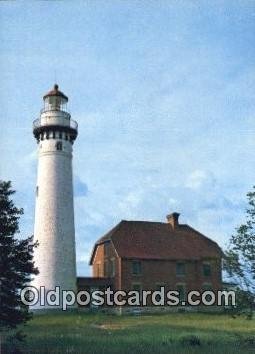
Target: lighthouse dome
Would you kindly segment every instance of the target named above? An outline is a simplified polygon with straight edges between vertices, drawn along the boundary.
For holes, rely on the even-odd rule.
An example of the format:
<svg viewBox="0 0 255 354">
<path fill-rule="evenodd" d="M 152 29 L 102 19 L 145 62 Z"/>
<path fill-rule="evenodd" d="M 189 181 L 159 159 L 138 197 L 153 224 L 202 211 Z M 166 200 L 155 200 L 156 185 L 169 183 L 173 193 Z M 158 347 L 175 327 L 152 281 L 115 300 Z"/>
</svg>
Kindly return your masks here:
<svg viewBox="0 0 255 354">
<path fill-rule="evenodd" d="M 56 84 L 55 84 L 52 90 L 51 90 L 43 96 L 44 104 L 44 110 L 48 111 L 49 110 L 66 110 L 66 105 L 68 101 L 68 97 L 62 92 L 59 89 L 58 85 Z"/>
<path fill-rule="evenodd" d="M 43 96 L 44 101 L 47 97 L 56 96 L 61 97 L 67 101 L 68 101 L 68 97 L 62 92 L 59 90 L 59 86 L 56 84 L 55 84 L 52 90 L 51 90 Z"/>
</svg>

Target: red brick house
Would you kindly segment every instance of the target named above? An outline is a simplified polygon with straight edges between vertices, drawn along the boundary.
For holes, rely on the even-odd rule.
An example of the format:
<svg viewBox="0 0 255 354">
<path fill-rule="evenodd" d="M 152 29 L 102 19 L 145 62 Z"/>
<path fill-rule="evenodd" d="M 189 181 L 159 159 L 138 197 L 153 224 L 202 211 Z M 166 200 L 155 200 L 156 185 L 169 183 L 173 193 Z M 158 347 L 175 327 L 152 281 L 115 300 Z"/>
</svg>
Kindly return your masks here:
<svg viewBox="0 0 255 354">
<path fill-rule="evenodd" d="M 222 252 L 218 244 L 186 224 L 180 224 L 178 220 L 179 214 L 175 213 L 167 216 L 167 222 L 129 221 L 122 221 L 96 242 L 91 255 L 90 264 L 93 268 L 93 278 L 78 278 L 78 289 L 91 287 L 102 288 L 110 285 L 114 290 L 157 290 L 162 286 L 170 290 L 178 290 L 182 295 L 191 290 L 218 290 L 222 288 L 221 266 Z"/>
</svg>

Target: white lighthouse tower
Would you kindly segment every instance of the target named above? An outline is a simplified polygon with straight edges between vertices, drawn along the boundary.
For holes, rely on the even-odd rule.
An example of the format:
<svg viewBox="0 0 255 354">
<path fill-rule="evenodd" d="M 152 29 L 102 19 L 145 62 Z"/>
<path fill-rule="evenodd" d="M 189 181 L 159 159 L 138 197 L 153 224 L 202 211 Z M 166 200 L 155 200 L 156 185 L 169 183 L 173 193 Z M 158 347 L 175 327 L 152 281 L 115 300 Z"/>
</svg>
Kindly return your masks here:
<svg viewBox="0 0 255 354">
<path fill-rule="evenodd" d="M 35 250 L 35 266 L 39 268 L 39 273 L 35 278 L 32 284 L 39 290 L 44 285 L 45 291 L 54 290 L 56 286 L 60 286 L 60 290 L 71 290 L 76 291 L 76 272 L 75 239 L 73 195 L 72 164 L 72 147 L 78 132 L 76 122 L 72 120 L 66 108 L 68 97 L 59 90 L 58 85 L 55 85 L 54 88 L 43 97 L 44 102 L 44 106 L 41 111 L 40 118 L 34 121 L 33 132 L 38 144 L 38 171 L 36 191 L 35 223 L 34 230 L 34 240 L 38 240 L 39 245 Z"/>
</svg>

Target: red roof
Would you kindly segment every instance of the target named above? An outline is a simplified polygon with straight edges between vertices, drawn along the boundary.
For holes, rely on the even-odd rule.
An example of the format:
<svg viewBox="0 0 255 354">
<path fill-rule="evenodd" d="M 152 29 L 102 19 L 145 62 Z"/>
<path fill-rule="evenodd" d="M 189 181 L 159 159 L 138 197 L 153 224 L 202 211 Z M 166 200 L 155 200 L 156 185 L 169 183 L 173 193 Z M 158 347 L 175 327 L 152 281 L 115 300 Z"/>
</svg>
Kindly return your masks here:
<svg viewBox="0 0 255 354">
<path fill-rule="evenodd" d="M 53 89 L 44 95 L 43 98 L 44 99 L 50 96 L 59 96 L 67 100 L 68 102 L 68 98 L 63 92 L 59 91 L 59 88 L 57 84 L 55 84 Z"/>
<path fill-rule="evenodd" d="M 95 252 L 98 245 L 108 241 L 112 242 L 119 257 L 123 258 L 144 259 L 155 259 L 159 260 L 174 259 L 172 260 L 188 259 L 192 260 L 204 258 L 213 258 L 222 256 L 222 251 L 216 242 L 213 241 L 188 225 L 184 224 L 180 224 L 174 228 L 168 223 L 140 221 L 127 221 L 123 220 L 118 224 L 104 236 L 98 240 L 94 247 L 90 262 L 92 265 Z"/>
</svg>

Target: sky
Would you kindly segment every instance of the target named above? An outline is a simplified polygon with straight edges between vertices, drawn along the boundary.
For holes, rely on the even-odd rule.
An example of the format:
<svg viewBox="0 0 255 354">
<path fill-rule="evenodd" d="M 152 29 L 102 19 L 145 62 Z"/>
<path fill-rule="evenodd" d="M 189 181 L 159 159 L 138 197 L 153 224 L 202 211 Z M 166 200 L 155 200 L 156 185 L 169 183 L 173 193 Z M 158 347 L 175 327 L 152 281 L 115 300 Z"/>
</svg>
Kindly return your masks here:
<svg viewBox="0 0 255 354">
<path fill-rule="evenodd" d="M 1 106 L 0 159 L 1 179 L 11 180 L 16 191 L 15 203 L 25 210 L 20 222 L 20 238 L 33 234 L 35 191 L 37 167 L 37 146 L 32 134 L 32 121 L 37 118 L 42 107 L 42 96 L 57 82 L 62 90 L 69 98 L 69 110 L 79 125 L 79 135 L 74 145 L 73 165 L 77 265 L 78 275 L 90 275 L 89 258 L 95 241 L 122 220 L 144 220 L 165 222 L 167 214 L 175 211 L 181 213 L 180 222 L 189 224 L 215 241 L 225 250 L 236 227 L 245 220 L 246 194 L 255 183 L 255 45 L 255 1 L 205 1 L 93 0 L 89 1 L 7 1 L 0 3 L 0 35 L 1 43 L 0 60 L 1 74 L 0 97 Z"/>
</svg>

